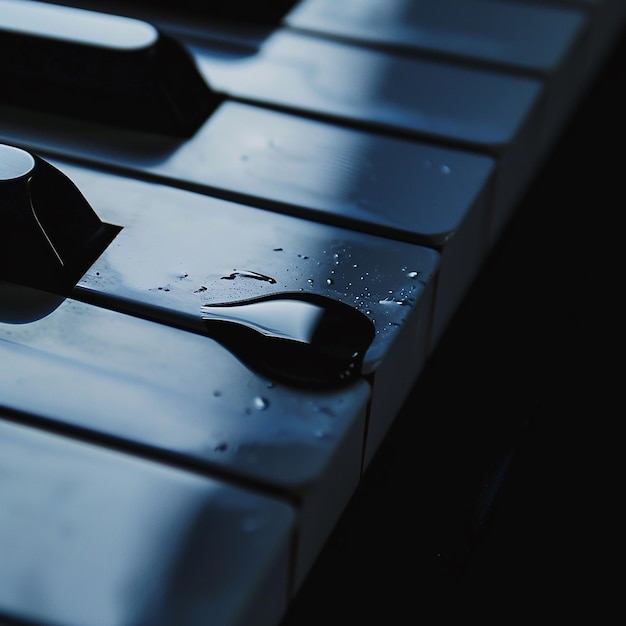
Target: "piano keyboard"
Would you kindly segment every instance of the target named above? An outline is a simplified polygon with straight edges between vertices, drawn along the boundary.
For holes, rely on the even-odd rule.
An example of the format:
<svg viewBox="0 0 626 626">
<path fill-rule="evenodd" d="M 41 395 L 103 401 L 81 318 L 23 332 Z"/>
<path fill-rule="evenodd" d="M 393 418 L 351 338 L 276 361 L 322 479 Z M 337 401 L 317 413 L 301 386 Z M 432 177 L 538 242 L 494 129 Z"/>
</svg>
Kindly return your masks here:
<svg viewBox="0 0 626 626">
<path fill-rule="evenodd" d="M 43 626 L 150 625 L 277 626 L 286 618 L 326 543 L 481 269 L 620 36 L 626 21 L 626 4 L 620 0 L 310 0 L 266 3 L 273 11 L 246 13 L 248 2 L 224 3 L 219 16 L 194 2 L 47 2 L 0 0 L 0 74 L 0 194 L 5 237 L 0 255 L 0 479 L 0 623 Z M 325 344 L 319 335 L 334 323 L 338 326 Z M 338 361 L 345 344 L 349 359 Z"/>
</svg>

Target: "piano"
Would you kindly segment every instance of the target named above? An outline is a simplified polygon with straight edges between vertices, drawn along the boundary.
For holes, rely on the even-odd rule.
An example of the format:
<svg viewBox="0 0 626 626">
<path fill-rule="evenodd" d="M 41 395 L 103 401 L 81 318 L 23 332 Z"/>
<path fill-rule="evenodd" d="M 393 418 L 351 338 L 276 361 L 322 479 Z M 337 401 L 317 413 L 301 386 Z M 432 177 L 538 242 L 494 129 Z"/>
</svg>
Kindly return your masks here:
<svg viewBox="0 0 626 626">
<path fill-rule="evenodd" d="M 623 0 L 313 0 L 262 2 L 141 2 L 0 0 L 0 200 L 3 221 L 0 272 L 0 621 L 3 626 L 295 626 L 373 618 L 399 623 L 411 609 L 454 607 L 467 587 L 484 602 L 507 587 L 517 563 L 533 564 L 531 579 L 516 596 L 531 601 L 550 580 L 545 550 L 531 541 L 539 518 L 557 509 L 545 484 L 546 451 L 533 437 L 567 392 L 584 407 L 587 372 L 579 370 L 579 350 L 597 350 L 580 327 L 605 318 L 585 292 L 609 263 L 592 246 L 613 233 L 589 233 L 589 209 L 611 224 L 620 163 L 606 158 L 606 137 L 624 133 L 619 85 L 626 11 Z M 533 508 L 540 483 L 547 493 L 542 515 Z"/>
</svg>

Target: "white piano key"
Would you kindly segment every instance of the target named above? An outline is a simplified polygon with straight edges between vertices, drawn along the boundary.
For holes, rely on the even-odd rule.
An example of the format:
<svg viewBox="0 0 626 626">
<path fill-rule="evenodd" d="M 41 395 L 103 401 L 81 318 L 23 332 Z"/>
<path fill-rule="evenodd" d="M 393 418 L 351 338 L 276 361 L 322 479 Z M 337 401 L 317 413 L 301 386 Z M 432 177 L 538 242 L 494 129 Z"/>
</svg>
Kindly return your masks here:
<svg viewBox="0 0 626 626">
<path fill-rule="evenodd" d="M 295 518 L 294 511 L 283 502 L 216 481 L 19 425 L 0 419 L 0 619 L 14 618 L 29 624 L 64 626 L 132 626 L 141 624 L 195 626 L 208 623 L 225 626 L 244 626 L 251 623 L 275 626 L 287 607 L 291 533 Z"/>
<path fill-rule="evenodd" d="M 284 30 L 271 34 L 254 54 L 220 49 L 207 42 L 187 41 L 202 72 L 215 89 L 232 97 L 267 106 L 283 108 L 344 123 L 362 125 L 372 130 L 468 148 L 495 156 L 499 161 L 489 238 L 494 241 L 510 218 L 528 182 L 539 166 L 544 154 L 545 88 L 542 81 L 425 59 L 412 58 L 294 33 Z"/>
<path fill-rule="evenodd" d="M 432 348 L 480 267 L 489 247 L 488 233 L 496 163 L 493 157 L 345 128 L 233 102 L 226 102 L 196 136 L 180 145 L 150 148 L 149 141 L 131 143 L 133 137 L 123 133 L 88 132 L 80 123 L 70 133 L 67 125 L 58 128 L 50 124 L 37 124 L 37 135 L 33 133 L 31 115 L 22 126 L 13 125 L 11 137 L 53 152 L 61 146 L 64 153 L 102 165 L 113 164 L 130 173 L 154 175 L 163 181 L 281 212 L 436 248 L 441 254 L 441 267 L 437 279 Z"/>
<path fill-rule="evenodd" d="M 580 66 L 586 61 L 588 17 L 586 12 L 569 7 L 482 0 L 347 0 L 340 2 L 329 0 L 303 0 L 286 16 L 284 23 L 288 26 L 339 38 L 366 46 L 374 46 L 415 56 L 440 56 L 452 63 L 460 61 L 470 65 L 491 67 L 500 71 L 534 76 L 544 81 L 546 88 L 546 120 L 544 126 L 546 148 L 551 145 L 570 114 L 583 89 L 585 78 Z"/>
<path fill-rule="evenodd" d="M 458 57 L 469 62 L 492 65 L 503 69 L 547 76 L 556 71 L 567 55 L 573 43 L 585 27 L 585 13 L 561 7 L 488 0 L 355 0 L 300 0 L 282 21 L 285 26 L 352 41 L 364 45 L 405 52 L 406 54 L 435 53 L 451 58 Z"/>
<path fill-rule="evenodd" d="M 341 0 L 299 0 L 285 15 L 279 25 L 283 28 L 336 39 L 425 59 L 439 57 L 450 63 L 461 63 L 468 66 L 491 67 L 506 73 L 519 73 L 540 78 L 546 85 L 546 97 L 549 116 L 544 129 L 548 149 L 573 109 L 589 74 L 595 67 L 590 65 L 587 72 L 580 71 L 592 52 L 588 47 L 589 13 L 583 9 L 591 5 L 585 0 L 558 3 L 516 2 L 488 0 Z M 258 46 L 269 33 L 267 28 L 253 28 L 244 21 L 217 24 L 199 8 L 190 14 L 187 8 L 165 14 L 140 3 L 89 2 L 102 10 L 110 9 L 156 23 L 162 28 L 193 39 L 209 37 Z M 609 12 L 605 2 L 604 13 Z"/>
<path fill-rule="evenodd" d="M 76 183 L 103 221 L 123 227 L 119 235 L 77 284 L 76 297 L 110 301 L 135 312 L 202 332 L 201 305 L 212 302 L 225 302 L 284 291 L 317 293 L 347 303 L 371 317 L 377 333 L 365 357 L 364 374 L 373 377 L 373 400 L 370 412 L 365 461 L 367 465 L 424 364 L 431 347 L 430 331 L 436 275 L 440 260 L 439 253 L 433 249 L 347 230 L 231 203 L 167 187 L 118 177 L 54 162 Z"/>
<path fill-rule="evenodd" d="M 152 457 L 204 468 L 282 497 L 298 505 L 297 546 L 293 564 L 296 584 L 302 581 L 360 479 L 367 406 L 371 386 L 363 379 L 341 390 L 312 390 L 291 388 L 255 374 L 226 349 L 212 339 L 104 309 L 4 283 L 0 285 L 2 302 L 0 328 L 0 360 L 12 365 L 0 378 L 0 407 L 39 417 L 39 421 L 78 431 L 147 452 Z M 24 322 L 16 324 L 16 306 L 30 301 L 22 312 Z M 7 301 L 16 304 L 11 316 L 7 316 Z M 28 312 L 36 313 L 27 321 Z"/>
<path fill-rule="evenodd" d="M 283 107 L 313 115 L 321 115 L 350 123 L 357 123 L 407 136 L 417 136 L 479 148 L 495 154 L 509 143 L 517 128 L 527 119 L 541 92 L 541 84 L 531 79 L 494 73 L 423 59 L 411 58 L 286 30 L 276 30 L 253 50 L 216 44 L 209 41 L 185 40 L 206 80 L 218 91 L 232 97 L 275 107 Z"/>
<path fill-rule="evenodd" d="M 510 218 L 528 182 L 539 166 L 545 150 L 545 84 L 537 79 L 497 73 L 424 58 L 411 58 L 279 29 L 270 35 L 252 52 L 191 38 L 184 40 L 195 56 L 199 68 L 213 88 L 231 97 L 260 105 L 284 109 L 349 125 L 357 125 L 379 132 L 469 149 L 491 155 L 498 159 L 498 172 L 489 238 L 494 241 Z"/>
</svg>

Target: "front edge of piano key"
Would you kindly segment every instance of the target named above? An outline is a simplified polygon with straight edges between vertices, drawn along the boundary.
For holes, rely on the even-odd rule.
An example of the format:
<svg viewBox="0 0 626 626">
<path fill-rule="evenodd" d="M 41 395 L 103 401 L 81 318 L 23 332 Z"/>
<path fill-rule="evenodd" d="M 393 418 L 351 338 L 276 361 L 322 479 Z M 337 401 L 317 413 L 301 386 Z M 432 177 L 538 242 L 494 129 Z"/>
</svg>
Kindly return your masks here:
<svg viewBox="0 0 626 626">
<path fill-rule="evenodd" d="M 0 409 L 0 600 L 0 619 L 17 619 L 19 623 L 66 626 L 138 626 L 142 624 L 196 626 L 208 623 L 224 626 L 244 626 L 251 623 L 274 626 L 283 615 L 289 600 L 289 568 L 294 511 L 284 502 L 212 479 L 7 421 Z"/>
</svg>

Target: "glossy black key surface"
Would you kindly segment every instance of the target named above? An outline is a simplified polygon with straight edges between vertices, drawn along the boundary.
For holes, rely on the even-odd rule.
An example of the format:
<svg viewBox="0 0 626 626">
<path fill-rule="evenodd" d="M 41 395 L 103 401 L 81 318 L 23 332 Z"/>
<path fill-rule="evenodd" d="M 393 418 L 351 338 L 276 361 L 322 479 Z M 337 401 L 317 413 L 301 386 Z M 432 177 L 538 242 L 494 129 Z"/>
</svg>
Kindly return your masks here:
<svg viewBox="0 0 626 626">
<path fill-rule="evenodd" d="M 296 4 L 298 0 L 153 0 L 132 0 L 120 3 L 119 0 L 115 0 L 114 5 L 121 6 L 126 10 L 131 10 L 135 7 L 153 11 L 165 10 L 170 11 L 175 10 L 189 13 L 198 16 L 227 20 L 236 22 L 266 25 L 273 25 L 278 24 L 287 12 Z M 100 11 L 107 3 L 100 0 L 85 0 L 79 3 L 83 6 L 96 6 Z"/>
<path fill-rule="evenodd" d="M 0 0 L 0 98 L 1 103 L 10 106 L 58 113 L 71 117 L 183 137 L 191 135 L 220 101 L 197 71 L 194 62 L 183 46 L 151 25 L 139 20 L 39 2 L 24 2 L 20 0 Z"/>
<path fill-rule="evenodd" d="M 64 174 L 39 157 L 16 147 L 0 143 L 0 278 L 22 284 L 60 292 L 69 290 L 119 231 L 117 227 L 102 222 L 78 189 Z"/>
</svg>

